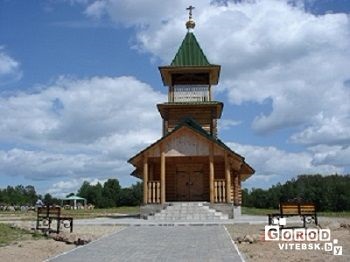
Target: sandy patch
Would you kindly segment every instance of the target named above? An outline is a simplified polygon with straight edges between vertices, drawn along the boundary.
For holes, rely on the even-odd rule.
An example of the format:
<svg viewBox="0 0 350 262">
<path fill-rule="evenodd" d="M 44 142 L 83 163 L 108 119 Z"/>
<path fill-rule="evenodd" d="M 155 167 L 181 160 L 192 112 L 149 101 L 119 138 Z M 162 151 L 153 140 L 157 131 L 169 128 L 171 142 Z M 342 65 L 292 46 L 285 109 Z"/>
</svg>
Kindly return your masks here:
<svg viewBox="0 0 350 262">
<path fill-rule="evenodd" d="M 24 262 L 36 262 L 44 260 L 62 253 L 72 249 L 76 247 L 75 245 L 69 245 L 63 242 L 56 241 L 52 239 L 41 239 L 37 240 L 30 240 L 20 241 L 4 247 L 0 247 L 0 261 L 11 261 L 15 262 L 19 261 Z M 106 225 L 74 225 L 74 234 L 91 234 L 94 240 L 122 229 L 122 226 Z M 27 229 L 32 227 L 33 222 L 27 221 L 17 221 L 14 223 L 12 223 Z"/>
<path fill-rule="evenodd" d="M 336 218 L 321 218 L 320 222 L 322 228 L 331 228 L 331 240 L 338 239 L 338 245 L 342 246 L 342 256 L 334 256 L 333 253 L 322 250 L 300 250 L 296 250 L 295 248 L 286 250 L 280 250 L 279 243 L 287 243 L 279 241 L 278 242 L 268 241 L 264 241 L 263 237 L 264 233 L 264 225 L 260 225 L 238 224 L 227 227 L 234 241 L 238 237 L 243 237 L 247 235 L 259 235 L 261 240 L 260 240 L 255 243 L 251 244 L 244 242 L 240 243 L 236 243 L 240 251 L 247 261 L 259 261 L 263 262 L 282 261 L 290 262 L 295 261 L 342 261 L 350 261 L 350 229 L 342 227 L 342 225 L 350 225 L 350 219 Z M 324 249 L 324 242 L 315 242 L 320 243 L 320 247 Z M 309 242 L 287 242 L 290 243 L 311 243 Z"/>
</svg>

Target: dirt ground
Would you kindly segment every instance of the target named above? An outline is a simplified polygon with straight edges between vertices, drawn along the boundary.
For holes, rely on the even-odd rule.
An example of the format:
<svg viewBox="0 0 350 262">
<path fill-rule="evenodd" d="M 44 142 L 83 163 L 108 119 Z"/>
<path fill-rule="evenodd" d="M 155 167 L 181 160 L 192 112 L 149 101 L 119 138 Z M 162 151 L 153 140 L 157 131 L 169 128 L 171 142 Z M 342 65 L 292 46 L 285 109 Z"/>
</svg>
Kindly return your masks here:
<svg viewBox="0 0 350 262">
<path fill-rule="evenodd" d="M 350 219 L 338 218 L 321 218 L 320 221 L 321 228 L 329 228 L 331 231 L 331 241 L 338 239 L 338 246 L 342 246 L 342 255 L 333 255 L 333 252 L 322 250 L 302 250 L 301 245 L 299 249 L 294 247 L 292 249 L 286 250 L 284 245 L 281 251 L 279 244 L 284 244 L 311 243 L 306 241 L 302 242 L 268 241 L 264 240 L 264 225 L 260 225 L 238 224 L 227 227 L 232 237 L 246 261 L 268 262 L 279 261 L 293 262 L 296 261 L 307 261 L 311 262 L 316 261 L 325 261 L 329 262 L 334 261 L 350 261 Z M 259 239 L 259 240 L 251 244 L 247 242 L 238 243 L 237 238 L 239 237 L 243 238 L 248 235 L 253 236 Z M 316 243 L 320 243 L 319 248 L 324 249 L 324 242 L 313 242 Z"/>
<path fill-rule="evenodd" d="M 39 239 L 37 240 L 28 240 L 16 242 L 4 247 L 0 247 L 0 261 L 9 262 L 7 261 L 15 262 L 19 261 L 24 262 L 34 262 L 43 261 L 49 258 L 70 250 L 76 247 L 75 245 L 69 245 L 63 242 L 56 241 L 52 239 Z M 94 240 L 117 231 L 123 228 L 119 226 L 105 225 L 74 225 L 74 234 L 90 234 Z M 23 222 L 16 222 L 11 224 L 16 224 L 21 227 L 27 229 L 32 226 L 33 222 Z"/>
</svg>

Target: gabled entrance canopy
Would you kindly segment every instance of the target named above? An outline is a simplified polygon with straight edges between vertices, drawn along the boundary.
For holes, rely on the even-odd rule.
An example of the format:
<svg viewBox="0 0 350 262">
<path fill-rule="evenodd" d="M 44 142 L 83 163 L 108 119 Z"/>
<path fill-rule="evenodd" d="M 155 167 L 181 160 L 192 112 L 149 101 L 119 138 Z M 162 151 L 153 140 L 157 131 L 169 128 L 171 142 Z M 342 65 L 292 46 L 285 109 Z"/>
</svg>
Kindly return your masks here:
<svg viewBox="0 0 350 262">
<path fill-rule="evenodd" d="M 163 204 L 166 201 L 189 200 L 178 192 L 184 192 L 183 187 L 189 185 L 188 196 L 191 196 L 190 186 L 192 181 L 189 180 L 197 174 L 200 178 L 196 179 L 195 185 L 203 191 L 196 192 L 197 200 L 215 202 L 217 188 L 221 187 L 220 196 L 225 202 L 229 202 L 231 198 L 231 177 L 237 179 L 237 187 L 240 186 L 240 182 L 245 180 L 252 175 L 255 171 L 245 162 L 243 157 L 233 151 L 220 140 L 210 135 L 195 122 L 191 118 L 183 121 L 172 131 L 131 158 L 128 162 L 135 166 L 136 170 L 131 174 L 144 180 L 144 199 L 146 203 L 153 202 L 151 197 Z M 186 171 L 189 175 L 188 181 L 179 181 L 180 177 L 185 175 Z M 153 190 L 151 196 L 149 190 Z M 203 199 L 199 199 L 202 195 Z"/>
<path fill-rule="evenodd" d="M 243 181 L 250 177 L 256 171 L 247 164 L 242 156 L 236 153 L 227 146 L 219 139 L 214 138 L 210 135 L 195 122 L 191 119 L 186 119 L 177 126 L 174 130 L 152 144 L 128 160 L 128 162 L 135 166 L 137 168 L 142 166 L 142 160 L 145 155 L 149 157 L 160 157 L 163 151 L 166 157 L 197 156 L 209 156 L 212 147 L 214 156 L 219 156 L 223 157 L 226 152 L 232 165 L 236 167 L 237 171 L 239 170 L 242 175 Z M 139 178 L 143 175 L 136 171 L 131 174 L 134 176 Z"/>
</svg>

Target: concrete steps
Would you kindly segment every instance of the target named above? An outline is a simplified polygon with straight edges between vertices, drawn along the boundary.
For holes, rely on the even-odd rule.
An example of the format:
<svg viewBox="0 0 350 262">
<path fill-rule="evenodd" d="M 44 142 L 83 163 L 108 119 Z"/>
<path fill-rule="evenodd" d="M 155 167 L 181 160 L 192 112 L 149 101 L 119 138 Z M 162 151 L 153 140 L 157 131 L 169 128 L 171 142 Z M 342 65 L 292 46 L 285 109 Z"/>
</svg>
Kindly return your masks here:
<svg viewBox="0 0 350 262">
<path fill-rule="evenodd" d="M 228 215 L 222 213 L 210 208 L 208 203 L 198 202 L 173 202 L 168 205 L 165 209 L 161 210 L 161 212 L 151 215 L 146 218 L 149 220 L 172 221 L 217 221 L 224 220 L 228 219 Z"/>
</svg>

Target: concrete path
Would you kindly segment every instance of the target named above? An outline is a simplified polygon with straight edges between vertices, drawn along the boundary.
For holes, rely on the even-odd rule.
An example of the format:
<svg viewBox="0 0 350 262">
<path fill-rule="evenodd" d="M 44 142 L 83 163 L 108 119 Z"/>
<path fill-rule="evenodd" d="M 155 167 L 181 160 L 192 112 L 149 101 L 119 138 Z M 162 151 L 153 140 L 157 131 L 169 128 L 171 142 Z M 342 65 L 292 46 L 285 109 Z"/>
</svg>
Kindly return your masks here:
<svg viewBox="0 0 350 262">
<path fill-rule="evenodd" d="M 237 261 L 242 261 L 228 234 L 223 226 L 216 225 L 214 226 L 146 226 L 137 227 L 135 226 L 127 227 L 118 232 L 106 237 L 49 260 L 53 262 L 78 262 L 82 261 L 86 262 L 93 261 L 164 261 L 168 262 L 175 261 L 228 261 L 232 262 Z"/>
<path fill-rule="evenodd" d="M 137 218 L 123 217 L 105 217 L 89 219 L 80 219 L 74 220 L 74 225 L 113 225 L 136 226 L 143 226 L 147 225 L 152 226 L 170 226 L 193 225 L 199 226 L 204 225 L 219 225 L 238 224 L 242 223 L 255 224 L 267 224 L 267 216 L 255 216 L 243 215 L 238 218 L 210 221 L 211 220 L 203 221 L 181 221 L 177 220 L 175 221 L 153 220 L 146 220 Z"/>
</svg>

